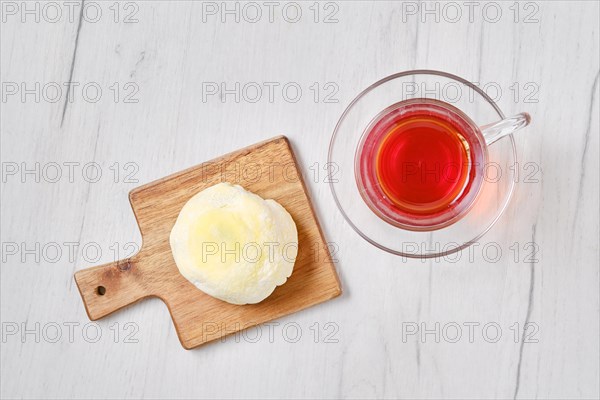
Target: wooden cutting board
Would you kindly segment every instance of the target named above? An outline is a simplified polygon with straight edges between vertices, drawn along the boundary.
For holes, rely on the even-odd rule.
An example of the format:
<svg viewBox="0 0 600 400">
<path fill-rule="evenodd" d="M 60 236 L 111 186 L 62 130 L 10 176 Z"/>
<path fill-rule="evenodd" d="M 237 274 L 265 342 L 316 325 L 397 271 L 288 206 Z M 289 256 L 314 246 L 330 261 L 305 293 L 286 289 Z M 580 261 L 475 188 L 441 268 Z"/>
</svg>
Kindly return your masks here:
<svg viewBox="0 0 600 400">
<path fill-rule="evenodd" d="M 166 303 L 183 347 L 189 349 L 258 324 L 272 320 L 333 298 L 341 294 L 340 282 L 288 140 L 283 135 L 251 146 L 134 189 L 128 196 L 142 235 L 141 251 L 130 258 L 76 272 L 75 279 L 90 320 L 96 320 L 144 298 L 154 296 Z M 285 284 L 276 288 L 272 295 L 259 304 L 238 306 L 221 301 L 200 291 L 180 274 L 173 259 L 169 242 L 170 232 L 183 205 L 196 193 L 219 182 L 236 183 L 266 199 L 271 198 L 283 205 L 294 219 L 298 230 L 298 254 L 292 275 Z"/>
</svg>

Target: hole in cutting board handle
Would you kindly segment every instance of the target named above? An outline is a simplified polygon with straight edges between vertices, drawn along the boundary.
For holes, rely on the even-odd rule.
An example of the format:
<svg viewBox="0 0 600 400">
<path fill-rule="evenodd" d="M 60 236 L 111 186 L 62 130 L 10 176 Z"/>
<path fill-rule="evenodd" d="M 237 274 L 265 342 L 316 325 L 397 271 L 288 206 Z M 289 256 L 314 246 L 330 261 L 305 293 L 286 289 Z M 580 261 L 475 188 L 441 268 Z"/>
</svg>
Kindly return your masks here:
<svg viewBox="0 0 600 400">
<path fill-rule="evenodd" d="M 106 292 L 106 288 L 103 286 L 98 286 L 96 289 L 96 293 L 101 296 L 103 296 Z"/>
</svg>

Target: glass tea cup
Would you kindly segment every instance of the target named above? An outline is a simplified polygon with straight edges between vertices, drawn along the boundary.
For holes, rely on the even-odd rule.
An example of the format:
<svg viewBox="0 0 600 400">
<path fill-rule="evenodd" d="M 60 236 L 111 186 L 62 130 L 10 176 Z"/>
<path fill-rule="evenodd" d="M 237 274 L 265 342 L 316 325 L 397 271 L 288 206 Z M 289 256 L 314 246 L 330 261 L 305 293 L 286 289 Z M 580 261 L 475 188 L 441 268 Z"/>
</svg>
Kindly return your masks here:
<svg viewBox="0 0 600 400">
<path fill-rule="evenodd" d="M 399 228 L 418 231 L 433 231 L 453 224 L 469 212 L 480 194 L 483 184 L 485 169 L 488 162 L 488 145 L 528 125 L 530 121 L 530 114 L 522 113 L 479 128 L 462 110 L 443 101 L 425 98 L 415 98 L 398 102 L 381 111 L 366 128 L 357 147 L 354 164 L 356 183 L 363 200 L 376 215 L 388 223 Z"/>
<path fill-rule="evenodd" d="M 365 240 L 380 249 L 399 256 L 413 258 L 445 257 L 461 251 L 476 242 L 497 223 L 510 202 L 519 176 L 516 146 L 512 133 L 529 123 L 529 116 L 523 113 L 508 119 L 491 96 L 480 85 L 447 72 L 431 70 L 411 70 L 397 73 L 383 78 L 367 87 L 352 100 L 340 117 L 331 136 L 326 167 L 327 178 L 335 203 L 348 225 Z M 391 136 L 389 128 L 402 123 L 409 113 L 427 125 L 426 136 L 408 135 L 406 142 L 399 133 L 411 133 L 410 126 L 402 126 Z M 440 165 L 438 170 L 427 164 L 422 170 L 426 178 L 434 176 L 441 184 L 437 187 L 419 191 L 419 161 L 435 161 L 437 156 Z M 430 131 L 435 122 L 460 134 L 441 136 Z M 402 144 L 409 144 L 415 150 L 405 151 L 410 157 L 403 160 Z M 407 184 L 403 187 L 396 184 L 404 179 Z M 432 154 L 418 152 L 433 149 Z M 499 94 L 491 92 L 497 101 Z M 454 151 L 444 151 L 449 145 Z M 455 172 L 447 176 L 441 173 Z M 450 181 L 439 181 L 442 177 Z"/>
</svg>

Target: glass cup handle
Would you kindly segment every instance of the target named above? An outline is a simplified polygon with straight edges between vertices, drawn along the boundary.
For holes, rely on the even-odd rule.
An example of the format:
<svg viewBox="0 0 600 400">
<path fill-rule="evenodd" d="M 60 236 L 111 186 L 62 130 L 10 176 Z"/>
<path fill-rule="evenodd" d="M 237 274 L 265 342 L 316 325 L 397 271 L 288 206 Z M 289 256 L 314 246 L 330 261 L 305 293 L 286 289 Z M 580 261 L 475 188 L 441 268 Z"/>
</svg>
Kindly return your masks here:
<svg viewBox="0 0 600 400">
<path fill-rule="evenodd" d="M 531 118 L 528 113 L 524 112 L 502 120 L 483 126 L 480 128 L 485 139 L 487 145 L 490 145 L 503 137 L 516 131 L 526 126 L 531 122 Z"/>
</svg>

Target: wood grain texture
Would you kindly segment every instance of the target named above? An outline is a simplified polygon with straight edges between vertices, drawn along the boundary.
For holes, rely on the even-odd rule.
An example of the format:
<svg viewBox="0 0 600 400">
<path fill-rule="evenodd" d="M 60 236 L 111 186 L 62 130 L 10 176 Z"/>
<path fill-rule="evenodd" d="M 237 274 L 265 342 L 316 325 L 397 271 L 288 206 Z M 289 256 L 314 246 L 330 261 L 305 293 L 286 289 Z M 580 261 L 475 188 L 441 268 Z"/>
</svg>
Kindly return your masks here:
<svg viewBox="0 0 600 400">
<path fill-rule="evenodd" d="M 72 22 L 64 6 L 61 20 L 54 22 L 8 14 L 0 26 L 0 81 L 27 85 L 74 82 L 74 96 L 67 102 L 36 101 L 31 93 L 23 102 L 19 92 L 0 104 L 2 165 L 59 163 L 64 176 L 56 183 L 13 174 L 0 182 L 1 235 L 3 244 L 24 249 L 15 253 L 3 249 L 0 273 L 0 314 L 5 341 L 0 342 L 0 398 L 153 399 L 329 398 L 482 399 L 596 399 L 600 397 L 599 288 L 600 35 L 598 1 L 455 2 L 379 1 L 323 2 L 315 24 L 313 1 L 299 2 L 303 17 L 295 24 L 282 19 L 283 1 L 275 10 L 273 23 L 266 6 L 258 23 L 203 13 L 207 5 L 224 2 L 152 0 L 122 2 L 118 22 L 114 19 L 114 1 L 91 1 L 87 20 L 80 21 L 76 6 Z M 130 256 L 141 244 L 141 235 L 126 195 L 135 187 L 278 134 L 285 134 L 291 142 L 326 238 L 336 245 L 334 255 L 345 295 L 279 319 L 273 325 L 262 324 L 189 352 L 182 349 L 166 305 L 153 297 L 90 324 L 73 276 L 76 271 Z M 485 88 L 506 115 L 529 111 L 533 123 L 515 139 L 521 175 L 509 208 L 480 242 L 452 258 L 425 261 L 404 259 L 382 252 L 360 238 L 338 212 L 323 171 L 331 134 L 342 112 L 358 93 L 386 75 L 413 69 L 436 69 L 456 74 Z M 234 87 L 255 83 L 263 88 L 262 99 L 254 102 L 218 94 L 202 99 L 204 82 Z M 452 322 L 462 327 L 460 341 L 451 344 L 444 335 L 401 336 L 405 323 L 433 330 L 438 322 L 452 336 Z M 82 178 L 82 165 L 98 162 L 104 175 L 96 183 Z M 94 103 L 82 98 L 82 86 L 94 82 L 103 89 L 102 99 Z M 301 86 L 303 96 L 294 103 L 283 98 L 281 88 L 291 82 Z M 486 323 L 498 323 L 503 335 L 497 342 L 486 341 L 481 332 Z M 536 342 L 523 342 L 523 325 L 537 324 Z M 136 103 L 124 103 L 126 83 L 137 84 Z M 63 256 L 39 254 L 58 243 Z M 64 162 L 80 163 L 70 181 Z M 101 19 L 93 23 L 95 2 L 103 9 Z M 471 342 L 465 323 L 478 323 Z M 263 82 L 275 82 L 273 102 Z M 336 23 L 322 22 L 337 6 Z M 110 88 L 116 81 L 121 89 L 116 102 Z M 122 21 L 138 7 L 135 24 Z M 302 329 L 298 342 L 293 340 L 294 326 Z M 78 243 L 72 258 L 66 243 Z M 501 248 L 501 259 L 493 259 L 496 248 Z M 534 258 L 529 245 L 539 246 Z"/>
<path fill-rule="evenodd" d="M 167 304 L 183 348 L 190 349 L 207 342 L 303 309 L 341 295 L 341 286 L 325 240 L 313 210 L 287 138 L 281 136 L 248 147 L 137 188 L 130 192 L 129 199 L 141 231 L 143 244 L 139 253 L 125 260 L 76 272 L 75 278 L 90 319 L 96 320 L 146 297 L 158 297 Z M 179 273 L 171 252 L 169 236 L 181 209 L 190 198 L 201 191 L 220 182 L 228 182 L 240 185 L 266 199 L 274 199 L 284 206 L 295 221 L 298 232 L 298 254 L 292 275 L 284 285 L 280 286 L 265 300 L 257 304 L 239 306 L 227 303 L 212 297 L 199 290 Z"/>
</svg>

